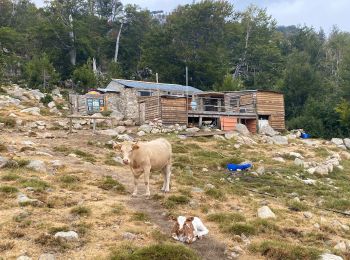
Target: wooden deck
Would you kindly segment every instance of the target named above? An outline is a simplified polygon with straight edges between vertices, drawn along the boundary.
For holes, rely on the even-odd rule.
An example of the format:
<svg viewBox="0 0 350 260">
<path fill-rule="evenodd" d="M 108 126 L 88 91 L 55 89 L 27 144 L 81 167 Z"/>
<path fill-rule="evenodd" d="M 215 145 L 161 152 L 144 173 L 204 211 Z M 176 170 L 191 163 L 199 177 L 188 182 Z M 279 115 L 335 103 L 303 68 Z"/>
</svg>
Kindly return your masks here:
<svg viewBox="0 0 350 260">
<path fill-rule="evenodd" d="M 255 119 L 257 115 L 256 113 L 246 113 L 232 112 L 228 112 L 210 111 L 197 111 L 189 110 L 188 113 L 188 117 L 202 117 L 215 118 L 219 118 L 223 116 L 234 116 L 239 118 L 250 119 Z"/>
</svg>

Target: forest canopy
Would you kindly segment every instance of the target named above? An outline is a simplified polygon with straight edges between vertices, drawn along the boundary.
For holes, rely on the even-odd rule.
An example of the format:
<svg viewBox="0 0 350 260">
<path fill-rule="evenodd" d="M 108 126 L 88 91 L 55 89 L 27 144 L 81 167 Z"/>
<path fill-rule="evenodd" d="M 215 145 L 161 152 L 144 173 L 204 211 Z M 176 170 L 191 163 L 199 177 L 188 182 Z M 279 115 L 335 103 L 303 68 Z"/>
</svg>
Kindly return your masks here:
<svg viewBox="0 0 350 260">
<path fill-rule="evenodd" d="M 135 5 L 124 5 L 118 0 L 55 0 L 48 2 L 44 8 L 38 8 L 29 0 L 1 0 L 0 5 L 0 82 L 5 83 L 15 83 L 49 92 L 54 86 L 69 87 L 78 92 L 84 92 L 89 89 L 104 86 L 112 77 L 141 80 L 154 81 L 157 72 L 161 82 L 185 84 L 185 67 L 188 67 L 190 85 L 205 90 L 219 90 L 262 89 L 281 91 L 285 97 L 287 124 L 289 128 L 303 128 L 315 136 L 327 137 L 340 136 L 349 136 L 350 118 L 350 34 L 334 27 L 328 36 L 323 30 L 305 26 L 279 26 L 274 19 L 264 10 L 252 5 L 242 12 L 238 10 L 228 1 L 205 0 L 192 4 L 179 6 L 169 14 L 142 9 Z"/>
</svg>

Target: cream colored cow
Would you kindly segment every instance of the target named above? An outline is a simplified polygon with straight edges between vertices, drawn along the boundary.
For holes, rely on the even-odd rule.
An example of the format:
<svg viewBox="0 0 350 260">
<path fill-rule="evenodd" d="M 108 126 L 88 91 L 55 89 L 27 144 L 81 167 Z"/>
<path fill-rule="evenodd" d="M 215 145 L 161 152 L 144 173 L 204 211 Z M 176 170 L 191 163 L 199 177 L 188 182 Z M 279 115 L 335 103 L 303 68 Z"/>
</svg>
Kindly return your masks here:
<svg viewBox="0 0 350 260">
<path fill-rule="evenodd" d="M 138 180 L 141 175 L 144 174 L 144 182 L 146 186 L 146 196 L 150 196 L 149 182 L 150 172 L 153 171 L 160 170 L 163 172 L 164 178 L 163 186 L 161 190 L 165 192 L 169 192 L 170 188 L 171 164 L 172 150 L 171 145 L 166 139 L 161 138 L 147 142 L 134 142 L 126 141 L 120 144 L 113 145 L 115 149 L 119 149 L 122 153 L 123 158 L 123 162 L 125 165 L 129 165 L 132 172 L 134 176 L 134 187 L 133 196 L 137 196 L 137 192 Z"/>
</svg>

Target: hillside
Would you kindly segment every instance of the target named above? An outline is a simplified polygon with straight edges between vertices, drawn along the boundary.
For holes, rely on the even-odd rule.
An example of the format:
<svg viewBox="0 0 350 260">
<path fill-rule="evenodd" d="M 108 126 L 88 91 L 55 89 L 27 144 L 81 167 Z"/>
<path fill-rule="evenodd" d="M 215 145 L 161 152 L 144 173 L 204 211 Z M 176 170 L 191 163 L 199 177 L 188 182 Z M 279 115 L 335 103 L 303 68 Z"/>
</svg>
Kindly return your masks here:
<svg viewBox="0 0 350 260">
<path fill-rule="evenodd" d="M 0 259 L 45 259 L 153 259 L 156 252 L 159 259 L 316 259 L 323 255 L 323 259 L 342 259 L 330 258 L 331 253 L 350 260 L 350 229 L 348 217 L 350 213 L 350 188 L 349 184 L 350 156 L 342 140 L 301 139 L 292 133 L 265 135 L 252 135 L 241 132 L 211 137 L 186 137 L 176 130 L 151 131 L 164 133 L 148 134 L 144 125 L 142 135 L 136 126 L 120 126 L 108 131 L 99 131 L 94 135 L 86 120 L 75 120 L 73 134 L 68 134 L 67 120 L 63 118 L 67 111 L 67 104 L 58 91 L 54 92 L 54 103 L 43 104 L 39 101 L 44 95 L 38 91 L 24 90 L 15 86 L 6 87 L 8 93 L 0 94 L 0 124 L 1 128 L 0 157 Z M 119 154 L 112 149 L 112 144 L 123 139 L 151 140 L 160 136 L 165 138 L 172 143 L 174 156 L 171 191 L 168 195 L 160 192 L 162 178 L 160 173 L 153 173 L 151 179 L 151 198 L 141 197 L 131 198 L 133 179 L 129 168 L 120 164 Z M 191 245 L 182 245 L 171 238 L 170 231 L 172 226 L 171 215 L 199 216 L 209 230 L 209 236 Z M 246 161 L 252 162 L 254 166 L 252 170 L 230 174 L 225 167 L 227 163 L 240 163 Z M 259 212 L 267 207 L 274 213 L 266 219 Z M 71 231 L 65 239 L 57 237 L 60 231 Z M 109 129 L 108 122 L 100 122 L 99 129 Z M 159 121 L 150 127 L 164 129 Z M 140 183 L 140 193 L 144 192 L 144 186 Z"/>
</svg>

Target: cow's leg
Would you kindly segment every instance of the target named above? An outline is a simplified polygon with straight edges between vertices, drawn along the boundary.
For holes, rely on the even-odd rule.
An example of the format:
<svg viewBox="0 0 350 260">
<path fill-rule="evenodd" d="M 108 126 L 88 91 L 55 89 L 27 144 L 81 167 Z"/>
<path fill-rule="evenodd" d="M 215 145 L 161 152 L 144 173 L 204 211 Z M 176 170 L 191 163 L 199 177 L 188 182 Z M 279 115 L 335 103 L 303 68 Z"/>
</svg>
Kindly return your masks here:
<svg viewBox="0 0 350 260">
<path fill-rule="evenodd" d="M 166 178 L 167 174 L 167 168 L 166 166 L 162 169 L 163 179 L 163 185 L 161 189 L 162 192 L 164 192 L 166 188 L 166 186 L 167 180 L 166 182 L 167 176 Z"/>
<path fill-rule="evenodd" d="M 171 170 L 171 165 L 170 163 L 166 165 L 165 170 L 165 180 L 166 184 L 164 192 L 169 192 L 170 190 L 170 186 Z"/>
<path fill-rule="evenodd" d="M 138 180 L 139 176 L 135 176 L 134 174 L 134 189 L 132 195 L 133 196 L 135 196 L 136 198 L 138 191 L 138 186 L 137 188 L 138 184 Z"/>
<path fill-rule="evenodd" d="M 144 180 L 146 188 L 146 192 L 145 194 L 146 196 L 150 196 L 149 180 L 150 176 L 150 169 L 152 168 L 148 167 L 144 169 Z"/>
</svg>

